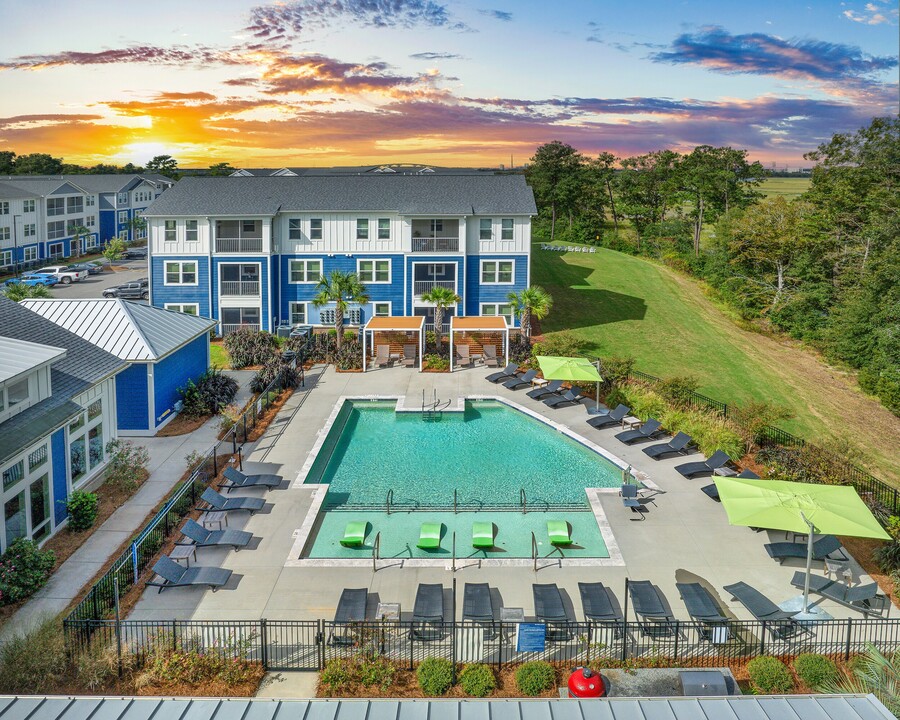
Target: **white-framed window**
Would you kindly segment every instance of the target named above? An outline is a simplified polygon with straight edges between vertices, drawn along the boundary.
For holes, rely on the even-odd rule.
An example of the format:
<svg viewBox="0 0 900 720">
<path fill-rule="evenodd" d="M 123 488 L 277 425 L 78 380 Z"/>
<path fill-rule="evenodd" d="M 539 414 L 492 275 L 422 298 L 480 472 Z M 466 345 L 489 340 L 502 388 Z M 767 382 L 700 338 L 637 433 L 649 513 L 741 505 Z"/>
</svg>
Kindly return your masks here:
<svg viewBox="0 0 900 720">
<path fill-rule="evenodd" d="M 256 221 L 252 220 L 242 220 L 242 233 L 255 233 L 256 229 Z"/>
<path fill-rule="evenodd" d="M 391 302 L 387 301 L 388 302 L 377 302 L 373 303 L 373 317 L 389 317 L 391 314 Z"/>
<path fill-rule="evenodd" d="M 514 268 L 515 264 L 513 260 L 481 260 L 481 284 L 512 284 L 514 280 Z"/>
<path fill-rule="evenodd" d="M 369 220 L 366 218 L 357 218 L 356 223 L 356 240 L 369 240 Z"/>
<path fill-rule="evenodd" d="M 21 459 L 3 470 L 2 474 L 3 490 L 8 490 L 25 477 L 25 463 L 24 459 Z"/>
<path fill-rule="evenodd" d="M 514 219 L 510 218 L 503 218 L 501 221 L 501 240 L 514 240 Z"/>
<path fill-rule="evenodd" d="M 127 229 L 123 229 L 118 233 L 117 237 L 124 242 L 128 242 L 128 231 Z"/>
<path fill-rule="evenodd" d="M 89 195 L 85 197 L 85 206 L 88 207 L 94 207 L 95 205 L 95 199 L 93 195 Z"/>
<path fill-rule="evenodd" d="M 288 237 L 292 240 L 300 240 L 303 238 L 302 227 L 302 219 L 289 219 L 288 224 Z"/>
<path fill-rule="evenodd" d="M 123 210 L 118 212 L 118 224 L 124 224 L 128 222 L 128 214 L 127 210 Z"/>
<path fill-rule="evenodd" d="M 7 385 L 5 389 L 6 393 L 6 407 L 10 408 L 16 405 L 27 401 L 29 397 L 29 380 L 27 377 L 14 383 Z"/>
<path fill-rule="evenodd" d="M 303 302 L 289 302 L 290 325 L 301 325 L 307 323 L 307 303 Z"/>
<path fill-rule="evenodd" d="M 65 215 L 65 198 L 47 198 L 47 215 L 51 216 Z"/>
<path fill-rule="evenodd" d="M 7 267 L 13 264 L 13 250 L 2 250 L 0 253 L 0 267 Z"/>
<path fill-rule="evenodd" d="M 194 261 L 166 261 L 164 265 L 165 278 L 164 285 L 198 285 L 197 272 L 197 263 Z"/>
<path fill-rule="evenodd" d="M 36 236 L 36 224 L 32 223 L 28 223 L 23 226 L 23 237 L 32 237 Z"/>
<path fill-rule="evenodd" d="M 84 204 L 84 198 L 80 196 L 67 197 L 67 214 L 81 213 L 83 212 Z"/>
<path fill-rule="evenodd" d="M 175 311 L 190 315 L 199 315 L 199 305 L 196 303 L 164 303 L 164 309 Z"/>
<path fill-rule="evenodd" d="M 432 219 L 430 222 L 431 231 L 432 235 L 443 231 L 443 219 Z"/>
<path fill-rule="evenodd" d="M 28 471 L 31 472 L 41 467 L 46 464 L 49 458 L 48 448 L 45 443 L 30 453 L 28 459 Z"/>
<path fill-rule="evenodd" d="M 134 194 L 134 198 L 135 202 L 147 202 L 152 199 L 152 195 L 151 191 L 147 190 L 137 190 Z"/>
<path fill-rule="evenodd" d="M 65 237 L 66 233 L 66 225 L 64 221 L 51 221 L 47 223 L 47 239 L 56 239 Z"/>
<path fill-rule="evenodd" d="M 0 227 L 0 241 L 6 241 L 10 240 L 11 236 L 11 231 L 10 227 Z"/>
<path fill-rule="evenodd" d="M 185 238 L 186 242 L 198 242 L 198 220 L 186 220 L 185 225 Z"/>
<path fill-rule="evenodd" d="M 481 316 L 500 316 L 504 317 L 510 326 L 513 324 L 514 315 L 512 305 L 508 303 L 481 303 Z"/>
<path fill-rule="evenodd" d="M 361 282 L 368 283 L 391 283 L 391 261 L 388 259 L 383 259 L 365 260 L 361 259 L 357 261 L 357 274 Z"/>
<path fill-rule="evenodd" d="M 379 218 L 377 221 L 377 237 L 379 240 L 386 239 L 390 239 L 390 218 Z"/>
<path fill-rule="evenodd" d="M 0 215 L 8 215 L 10 208 L 8 201 L 0 201 Z"/>
<path fill-rule="evenodd" d="M 23 212 L 28 213 L 35 212 L 35 199 L 27 199 L 23 201 Z"/>
<path fill-rule="evenodd" d="M 310 228 L 309 237 L 313 240 L 320 240 L 323 236 L 323 220 L 320 218 L 312 218 L 310 221 Z"/>
<path fill-rule="evenodd" d="M 25 262 L 37 261 L 38 257 L 38 250 L 37 246 L 30 246 L 24 248 L 23 253 L 23 257 Z"/>
<path fill-rule="evenodd" d="M 96 224 L 96 216 L 92 215 L 85 216 L 85 227 L 94 227 Z"/>
<path fill-rule="evenodd" d="M 119 192 L 117 195 L 117 205 L 126 205 L 128 202 L 128 192 Z"/>
<path fill-rule="evenodd" d="M 481 218 L 479 221 L 479 240 L 491 240 L 493 237 L 493 222 L 491 218 Z"/>
<path fill-rule="evenodd" d="M 291 259 L 289 262 L 289 282 L 294 284 L 305 283 L 316 283 L 321 279 L 322 273 L 322 261 L 317 259 Z"/>
<path fill-rule="evenodd" d="M 177 239 L 177 222 L 174 220 L 164 220 L 164 241 L 169 242 L 175 242 Z"/>
<path fill-rule="evenodd" d="M 87 237 L 85 241 L 86 244 L 86 248 L 91 249 L 98 247 L 98 240 L 96 235 L 92 234 Z"/>
<path fill-rule="evenodd" d="M 47 246 L 48 257 L 53 257 L 62 256 L 63 252 L 63 243 L 52 243 Z"/>
</svg>

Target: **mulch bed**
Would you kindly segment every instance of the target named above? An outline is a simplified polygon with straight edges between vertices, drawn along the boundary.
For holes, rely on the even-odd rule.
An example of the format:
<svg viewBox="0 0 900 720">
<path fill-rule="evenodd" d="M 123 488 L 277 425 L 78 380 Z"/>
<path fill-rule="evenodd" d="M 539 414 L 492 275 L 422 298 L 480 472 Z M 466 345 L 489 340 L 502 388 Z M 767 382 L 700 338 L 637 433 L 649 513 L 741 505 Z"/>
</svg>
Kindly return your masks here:
<svg viewBox="0 0 900 720">
<path fill-rule="evenodd" d="M 281 393 L 281 394 L 258 418 L 256 426 L 248 434 L 247 441 L 252 442 L 256 441 L 263 435 L 289 398 L 293 395 L 295 388 L 289 388 Z"/>
<path fill-rule="evenodd" d="M 164 427 L 156 433 L 156 437 L 170 437 L 179 436 L 191 433 L 195 431 L 205 424 L 213 415 L 207 415 L 196 417 L 191 417 L 181 413 Z"/>
</svg>

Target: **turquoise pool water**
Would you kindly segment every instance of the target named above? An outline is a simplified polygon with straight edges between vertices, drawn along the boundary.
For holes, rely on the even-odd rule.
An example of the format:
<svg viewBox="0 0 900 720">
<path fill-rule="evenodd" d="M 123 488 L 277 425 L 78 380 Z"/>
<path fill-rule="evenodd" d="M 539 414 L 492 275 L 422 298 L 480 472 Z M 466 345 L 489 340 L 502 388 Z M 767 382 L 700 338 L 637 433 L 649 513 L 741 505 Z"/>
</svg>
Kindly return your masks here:
<svg viewBox="0 0 900 720">
<path fill-rule="evenodd" d="M 393 502 L 400 506 L 452 506 L 455 489 L 459 504 L 466 508 L 514 506 L 520 502 L 520 490 L 525 490 L 528 506 L 539 510 L 542 505 L 587 505 L 585 487 L 617 487 L 621 482 L 621 471 L 609 461 L 583 445 L 555 431 L 551 427 L 501 403 L 490 401 L 468 401 L 462 413 L 443 413 L 439 422 L 424 421 L 420 413 L 395 413 L 395 402 L 351 401 L 344 404 L 305 481 L 330 484 L 325 506 L 384 505 L 388 492 L 393 490 Z"/>
</svg>

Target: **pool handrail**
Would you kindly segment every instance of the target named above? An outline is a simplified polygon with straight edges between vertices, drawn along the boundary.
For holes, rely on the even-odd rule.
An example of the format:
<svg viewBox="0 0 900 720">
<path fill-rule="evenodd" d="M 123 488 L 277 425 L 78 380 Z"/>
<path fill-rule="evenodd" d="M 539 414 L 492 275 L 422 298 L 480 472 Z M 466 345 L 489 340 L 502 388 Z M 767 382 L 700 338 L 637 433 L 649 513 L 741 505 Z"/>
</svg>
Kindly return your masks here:
<svg viewBox="0 0 900 720">
<path fill-rule="evenodd" d="M 373 544 L 372 556 L 373 562 L 373 572 L 377 571 L 376 563 L 379 558 L 380 554 L 380 531 L 376 533 L 376 535 Z"/>
<path fill-rule="evenodd" d="M 522 507 L 522 511 L 523 515 L 527 513 L 527 497 L 526 492 L 524 488 L 520 488 L 520 503 Z"/>
<path fill-rule="evenodd" d="M 535 534 L 532 530 L 531 534 L 532 546 L 532 554 L 533 566 L 534 572 L 538 572 L 537 571 L 538 547 Z"/>
<path fill-rule="evenodd" d="M 390 509 L 393 499 L 393 489 L 389 489 L 386 498 L 386 514 L 389 516 L 391 513 Z"/>
</svg>

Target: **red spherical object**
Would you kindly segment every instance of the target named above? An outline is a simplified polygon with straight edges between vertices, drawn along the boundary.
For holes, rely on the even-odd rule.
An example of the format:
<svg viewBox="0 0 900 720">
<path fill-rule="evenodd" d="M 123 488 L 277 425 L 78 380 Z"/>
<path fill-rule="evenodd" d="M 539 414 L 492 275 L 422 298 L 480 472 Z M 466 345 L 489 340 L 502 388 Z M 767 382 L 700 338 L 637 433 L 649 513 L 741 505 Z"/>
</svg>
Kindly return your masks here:
<svg viewBox="0 0 900 720">
<path fill-rule="evenodd" d="M 568 682 L 568 693 L 570 698 L 596 698 L 603 697 L 606 693 L 604 683 L 600 674 L 595 673 L 588 668 L 576 668 L 570 675 Z"/>
</svg>

